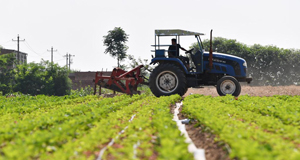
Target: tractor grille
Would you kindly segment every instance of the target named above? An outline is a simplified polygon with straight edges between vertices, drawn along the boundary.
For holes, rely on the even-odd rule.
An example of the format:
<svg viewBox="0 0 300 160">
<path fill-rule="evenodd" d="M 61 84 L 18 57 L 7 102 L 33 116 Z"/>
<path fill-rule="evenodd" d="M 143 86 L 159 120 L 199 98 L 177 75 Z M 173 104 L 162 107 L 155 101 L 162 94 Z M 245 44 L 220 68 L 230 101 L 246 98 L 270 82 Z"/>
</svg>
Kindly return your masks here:
<svg viewBox="0 0 300 160">
<path fill-rule="evenodd" d="M 241 75 L 241 70 L 240 66 L 238 62 L 232 61 L 234 68 L 235 74 L 237 75 Z"/>
<path fill-rule="evenodd" d="M 227 72 L 227 71 L 226 67 L 223 66 L 221 67 L 223 72 Z"/>
</svg>

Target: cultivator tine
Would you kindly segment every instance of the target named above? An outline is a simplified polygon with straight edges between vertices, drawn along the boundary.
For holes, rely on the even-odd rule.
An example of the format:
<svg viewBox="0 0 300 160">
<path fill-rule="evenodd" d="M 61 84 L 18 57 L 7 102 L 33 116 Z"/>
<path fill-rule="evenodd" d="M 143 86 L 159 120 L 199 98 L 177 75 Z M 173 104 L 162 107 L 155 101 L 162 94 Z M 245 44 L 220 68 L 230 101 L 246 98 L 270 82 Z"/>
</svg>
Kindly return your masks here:
<svg viewBox="0 0 300 160">
<path fill-rule="evenodd" d="M 113 90 L 115 95 L 115 91 L 125 93 L 129 95 L 140 93 L 137 90 L 137 86 L 144 83 L 144 78 L 140 75 L 141 71 L 139 70 L 144 66 L 142 65 L 139 66 L 127 72 L 119 68 L 114 68 L 110 76 L 103 76 L 103 72 L 97 72 L 95 78 L 95 90 L 96 90 L 96 86 L 99 85 L 99 94 L 101 94 L 101 87 Z M 93 93 L 96 94 L 96 91 Z"/>
</svg>

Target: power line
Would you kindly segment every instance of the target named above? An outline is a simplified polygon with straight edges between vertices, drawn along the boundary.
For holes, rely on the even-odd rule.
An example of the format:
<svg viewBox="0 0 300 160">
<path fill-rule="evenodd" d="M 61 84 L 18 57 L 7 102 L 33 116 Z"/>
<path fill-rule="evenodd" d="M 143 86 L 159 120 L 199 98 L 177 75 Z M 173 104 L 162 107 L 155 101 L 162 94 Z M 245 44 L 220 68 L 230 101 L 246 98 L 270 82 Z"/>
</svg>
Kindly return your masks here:
<svg viewBox="0 0 300 160">
<path fill-rule="evenodd" d="M 47 50 L 47 51 L 51 51 L 51 63 L 53 63 L 53 52 L 57 52 L 57 50 L 53 50 L 53 47 L 51 47 L 51 50 Z"/>
<path fill-rule="evenodd" d="M 45 54 L 46 50 L 44 53 L 38 53 L 31 47 L 27 41 L 25 41 L 25 45 L 28 46 L 26 47 L 36 54 L 41 57 L 45 57 L 41 55 Z"/>
<path fill-rule="evenodd" d="M 55 61 L 59 61 L 66 60 L 64 58 L 62 59 L 57 60 Z"/>
<path fill-rule="evenodd" d="M 16 45 L 14 44 L 8 44 L 8 43 L 4 45 L 1 44 L 2 47 L 5 48 L 13 48 L 11 47 Z M 10 39 L 10 41 L 11 41 L 11 40 Z"/>
<path fill-rule="evenodd" d="M 6 44 L 12 41 L 10 40 L 9 40 L 5 42 L 1 42 L 1 44 Z"/>
<path fill-rule="evenodd" d="M 58 50 L 57 53 L 62 56 L 65 56 L 63 55 L 62 55 Z"/>
</svg>

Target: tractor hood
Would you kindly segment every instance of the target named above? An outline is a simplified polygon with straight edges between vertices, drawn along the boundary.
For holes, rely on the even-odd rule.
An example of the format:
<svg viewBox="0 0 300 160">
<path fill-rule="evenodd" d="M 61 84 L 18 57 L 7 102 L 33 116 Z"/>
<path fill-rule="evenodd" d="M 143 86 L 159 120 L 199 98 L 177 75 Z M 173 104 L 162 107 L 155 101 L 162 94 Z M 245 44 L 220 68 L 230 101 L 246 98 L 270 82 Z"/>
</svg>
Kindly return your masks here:
<svg viewBox="0 0 300 160">
<path fill-rule="evenodd" d="M 227 59 L 234 60 L 234 59 L 238 61 L 246 61 L 244 59 L 236 56 L 222 53 L 219 53 L 213 52 L 213 58 Z M 206 52 L 205 51 L 204 56 L 209 56 L 209 54 L 210 53 Z"/>
<path fill-rule="evenodd" d="M 227 54 L 221 53 L 213 53 L 213 57 L 212 60 L 213 64 L 213 68 L 211 71 L 211 72 L 216 73 L 225 73 L 225 74 L 233 76 L 237 78 L 238 77 L 246 77 L 246 70 L 247 66 L 246 61 L 242 58 L 235 56 Z M 204 69 L 205 71 L 208 67 L 209 61 L 209 53 L 205 53 L 203 55 L 203 59 Z"/>
<path fill-rule="evenodd" d="M 213 52 L 213 62 L 226 63 L 229 61 L 235 61 L 241 64 L 245 63 L 246 61 L 242 58 L 232 55 L 221 53 L 217 53 Z M 204 56 L 204 61 L 208 61 L 209 53 L 207 52 L 205 52 L 203 56 Z"/>
</svg>

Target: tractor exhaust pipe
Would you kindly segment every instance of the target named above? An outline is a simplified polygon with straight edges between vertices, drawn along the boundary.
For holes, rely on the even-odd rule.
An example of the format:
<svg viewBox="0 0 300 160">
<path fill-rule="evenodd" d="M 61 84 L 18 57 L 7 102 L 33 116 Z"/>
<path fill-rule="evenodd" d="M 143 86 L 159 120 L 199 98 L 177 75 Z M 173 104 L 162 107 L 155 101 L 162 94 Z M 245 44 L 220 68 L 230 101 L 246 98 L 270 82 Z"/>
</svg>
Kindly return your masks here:
<svg viewBox="0 0 300 160">
<path fill-rule="evenodd" d="M 213 65 L 212 60 L 212 56 L 213 58 L 212 54 L 213 50 L 212 52 L 212 31 L 214 30 L 211 30 L 210 35 L 210 44 L 209 57 L 209 68 L 212 69 Z"/>
</svg>

